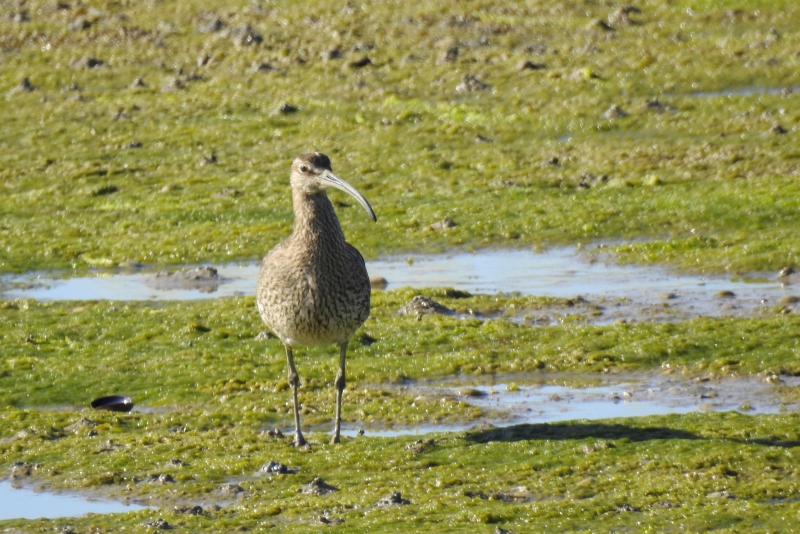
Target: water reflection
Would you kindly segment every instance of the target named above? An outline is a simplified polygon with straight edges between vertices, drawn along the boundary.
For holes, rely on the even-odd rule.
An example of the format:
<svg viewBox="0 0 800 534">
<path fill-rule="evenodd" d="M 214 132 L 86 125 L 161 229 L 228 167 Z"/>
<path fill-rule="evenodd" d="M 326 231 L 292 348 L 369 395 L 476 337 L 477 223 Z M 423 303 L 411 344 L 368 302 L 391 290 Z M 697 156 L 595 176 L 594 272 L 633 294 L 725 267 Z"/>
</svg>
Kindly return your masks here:
<svg viewBox="0 0 800 534">
<path fill-rule="evenodd" d="M 26 488 L 15 488 L 8 480 L 0 481 L 0 520 L 75 517 L 90 513 L 99 514 L 119 513 L 142 510 L 148 507 L 135 504 L 125 504 L 118 502 L 94 499 L 73 494 L 44 492 L 36 491 Z"/>
</svg>

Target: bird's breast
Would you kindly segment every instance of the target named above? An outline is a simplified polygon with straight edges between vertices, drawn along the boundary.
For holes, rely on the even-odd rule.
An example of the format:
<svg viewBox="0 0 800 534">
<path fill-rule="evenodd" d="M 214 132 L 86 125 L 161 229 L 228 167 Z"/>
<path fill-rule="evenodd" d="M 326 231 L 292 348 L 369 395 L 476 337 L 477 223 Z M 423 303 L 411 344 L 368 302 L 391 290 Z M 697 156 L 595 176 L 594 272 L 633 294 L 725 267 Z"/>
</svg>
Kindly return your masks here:
<svg viewBox="0 0 800 534">
<path fill-rule="evenodd" d="M 267 325 L 283 340 L 292 344 L 311 345 L 342 343 L 348 340 L 369 315 L 370 301 L 370 290 L 367 272 L 359 253 L 355 252 L 356 258 L 345 249 L 325 252 L 315 251 L 305 254 L 297 249 L 289 259 L 279 249 L 265 258 L 259 278 L 257 300 L 260 314 Z"/>
</svg>

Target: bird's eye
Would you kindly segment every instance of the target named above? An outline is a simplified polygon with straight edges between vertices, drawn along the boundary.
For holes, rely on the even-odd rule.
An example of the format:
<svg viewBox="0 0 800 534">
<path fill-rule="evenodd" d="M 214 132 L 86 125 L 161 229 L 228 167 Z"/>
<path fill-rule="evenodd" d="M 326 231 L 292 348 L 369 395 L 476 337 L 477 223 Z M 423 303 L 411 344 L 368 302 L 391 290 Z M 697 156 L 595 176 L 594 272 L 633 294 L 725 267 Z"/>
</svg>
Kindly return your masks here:
<svg viewBox="0 0 800 534">
<path fill-rule="evenodd" d="M 306 173 L 308 171 L 308 167 L 304 165 L 301 165 L 299 168 L 299 169 L 301 173 Z"/>
</svg>

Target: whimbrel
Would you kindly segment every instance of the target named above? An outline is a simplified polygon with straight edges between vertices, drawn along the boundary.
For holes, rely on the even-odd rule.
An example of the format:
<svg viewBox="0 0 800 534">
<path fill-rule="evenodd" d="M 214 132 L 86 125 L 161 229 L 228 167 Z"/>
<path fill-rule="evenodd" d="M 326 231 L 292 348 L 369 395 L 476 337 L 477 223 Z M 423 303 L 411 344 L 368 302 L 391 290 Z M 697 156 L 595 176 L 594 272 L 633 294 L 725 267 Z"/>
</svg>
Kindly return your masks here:
<svg viewBox="0 0 800 534">
<path fill-rule="evenodd" d="M 332 187 L 342 190 L 353 196 L 366 210 L 373 221 L 377 220 L 369 203 L 354 187 L 332 173 L 329 157 L 316 152 L 299 155 L 292 163 L 291 180 L 295 224 L 293 233 L 269 252 L 262 263 L 257 286 L 257 305 L 262 319 L 284 344 L 288 367 L 288 380 L 292 391 L 295 428 L 295 445 L 301 446 L 306 443 L 301 431 L 297 392 L 299 380 L 293 359 L 293 346 L 336 344 L 339 348 L 339 368 L 335 378 L 336 396 L 335 424 L 331 443 L 339 443 L 342 395 L 345 385 L 345 365 L 347 345 L 351 337 L 370 315 L 370 283 L 363 258 L 356 248 L 346 242 L 332 204 L 326 194 L 326 188 Z"/>
</svg>

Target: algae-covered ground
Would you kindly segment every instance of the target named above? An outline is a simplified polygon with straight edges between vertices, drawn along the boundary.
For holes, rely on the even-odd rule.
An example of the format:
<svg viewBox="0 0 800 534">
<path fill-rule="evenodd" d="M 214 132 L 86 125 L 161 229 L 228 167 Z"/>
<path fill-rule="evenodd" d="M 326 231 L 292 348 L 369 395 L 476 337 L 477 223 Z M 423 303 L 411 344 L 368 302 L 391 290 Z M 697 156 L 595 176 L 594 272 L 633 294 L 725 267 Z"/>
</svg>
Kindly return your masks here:
<svg viewBox="0 0 800 534">
<path fill-rule="evenodd" d="M 357 2 L 74 1 L 4 1 L 0 24 L 0 179 L 0 271 L 101 266 L 131 262 L 173 264 L 258 258 L 287 233 L 291 211 L 288 178 L 289 163 L 299 153 L 315 149 L 331 155 L 335 171 L 361 189 L 376 209 L 380 222 L 375 225 L 348 199 L 334 192 L 348 236 L 369 257 L 388 252 L 497 245 L 520 246 L 637 238 L 638 242 L 619 247 L 625 261 L 664 262 L 705 272 L 774 270 L 800 263 L 798 194 L 800 98 L 800 38 L 796 28 L 800 7 L 794 2 L 644 0 L 630 5 L 585 0 L 425 2 Z M 429 227 L 448 216 L 457 227 L 437 233 Z"/>
<path fill-rule="evenodd" d="M 289 438 L 270 437 L 266 431 L 278 426 L 291 434 L 290 402 L 282 348 L 277 340 L 254 340 L 261 328 L 252 297 L 176 303 L 73 302 L 69 303 L 6 302 L 0 311 L 2 323 L 17 326 L 2 332 L 4 355 L 0 369 L 0 461 L 18 483 L 81 491 L 156 505 L 154 510 L 81 518 L 3 522 L 10 528 L 58 528 L 148 531 L 157 519 L 193 531 L 217 532 L 237 528 L 302 532 L 325 527 L 349 532 L 380 531 L 494 532 L 495 525 L 513 531 L 625 529 L 646 530 L 781 530 L 798 514 L 796 465 L 800 448 L 797 413 L 749 416 L 733 412 L 529 425 L 422 436 L 344 438 L 340 446 L 327 445 L 327 435 L 311 432 L 311 450 L 292 448 Z M 588 373 L 665 372 L 704 377 L 758 376 L 770 380 L 799 373 L 798 316 L 778 314 L 760 319 L 699 319 L 680 323 L 536 328 L 501 319 L 483 321 L 444 316 L 398 316 L 395 311 L 414 294 L 410 289 L 375 294 L 372 315 L 351 344 L 343 420 L 351 428 L 464 423 L 493 415 L 452 396 L 414 395 L 397 385 L 460 376 L 465 383 L 489 374 L 552 373 L 578 377 Z M 298 355 L 304 423 L 324 431 L 331 429 L 335 351 L 316 347 Z M 451 307 L 468 306 L 474 310 L 546 305 L 541 298 L 446 297 L 452 290 L 426 292 Z M 80 410 L 94 397 L 119 391 L 130 395 L 148 411 L 122 415 Z M 317 476 L 340 491 L 319 496 L 300 491 Z M 258 473 L 270 460 L 298 470 L 289 474 Z M 396 491 L 412 504 L 380 507 L 378 501 Z M 797 388 L 782 388 L 787 401 L 799 401 Z M 203 506 L 205 513 L 196 517 L 175 510 Z"/>
<path fill-rule="evenodd" d="M 368 258 L 390 253 L 609 242 L 619 261 L 658 263 L 696 272 L 748 274 L 800 266 L 800 110 L 800 6 L 793 0 L 642 0 L 628 4 L 587 0 L 374 2 L 0 0 L 0 272 L 254 260 L 291 231 L 288 165 L 297 154 L 315 149 L 331 155 L 334 170 L 366 194 L 379 217 L 376 225 L 347 196 L 330 193 L 347 236 Z M 702 318 L 666 324 L 561 324 L 541 328 L 504 319 L 555 304 L 553 299 L 421 290 L 453 310 L 495 318 L 395 315 L 416 292 L 404 289 L 374 294 L 372 315 L 350 344 L 343 417 L 348 428 L 367 428 L 367 434 L 330 446 L 335 360 L 332 347 L 297 350 L 303 423 L 311 428 L 311 449 L 296 449 L 268 429 L 291 430 L 290 397 L 281 343 L 256 337 L 263 328 L 251 297 L 187 302 L 72 302 L 0 301 L 0 470 L 20 484 L 141 501 L 156 509 L 74 519 L 1 521 L 0 531 L 148 532 L 171 525 L 185 532 L 277 531 L 397 532 L 666 531 L 789 532 L 800 517 L 798 414 L 707 413 L 526 425 L 417 436 L 372 437 L 369 429 L 503 419 L 454 396 L 418 395 L 407 383 L 528 374 L 576 379 L 615 373 L 664 373 L 715 379 L 746 377 L 774 382 L 800 371 L 797 315 L 777 308 L 754 318 Z M 111 393 L 129 394 L 143 411 L 119 414 L 80 410 L 93 398 Z M 302 491 L 317 476 L 338 490 L 320 496 Z M 786 401 L 800 401 L 798 387 L 778 387 Z M 270 460 L 286 466 L 283 473 L 258 473 Z"/>
</svg>

